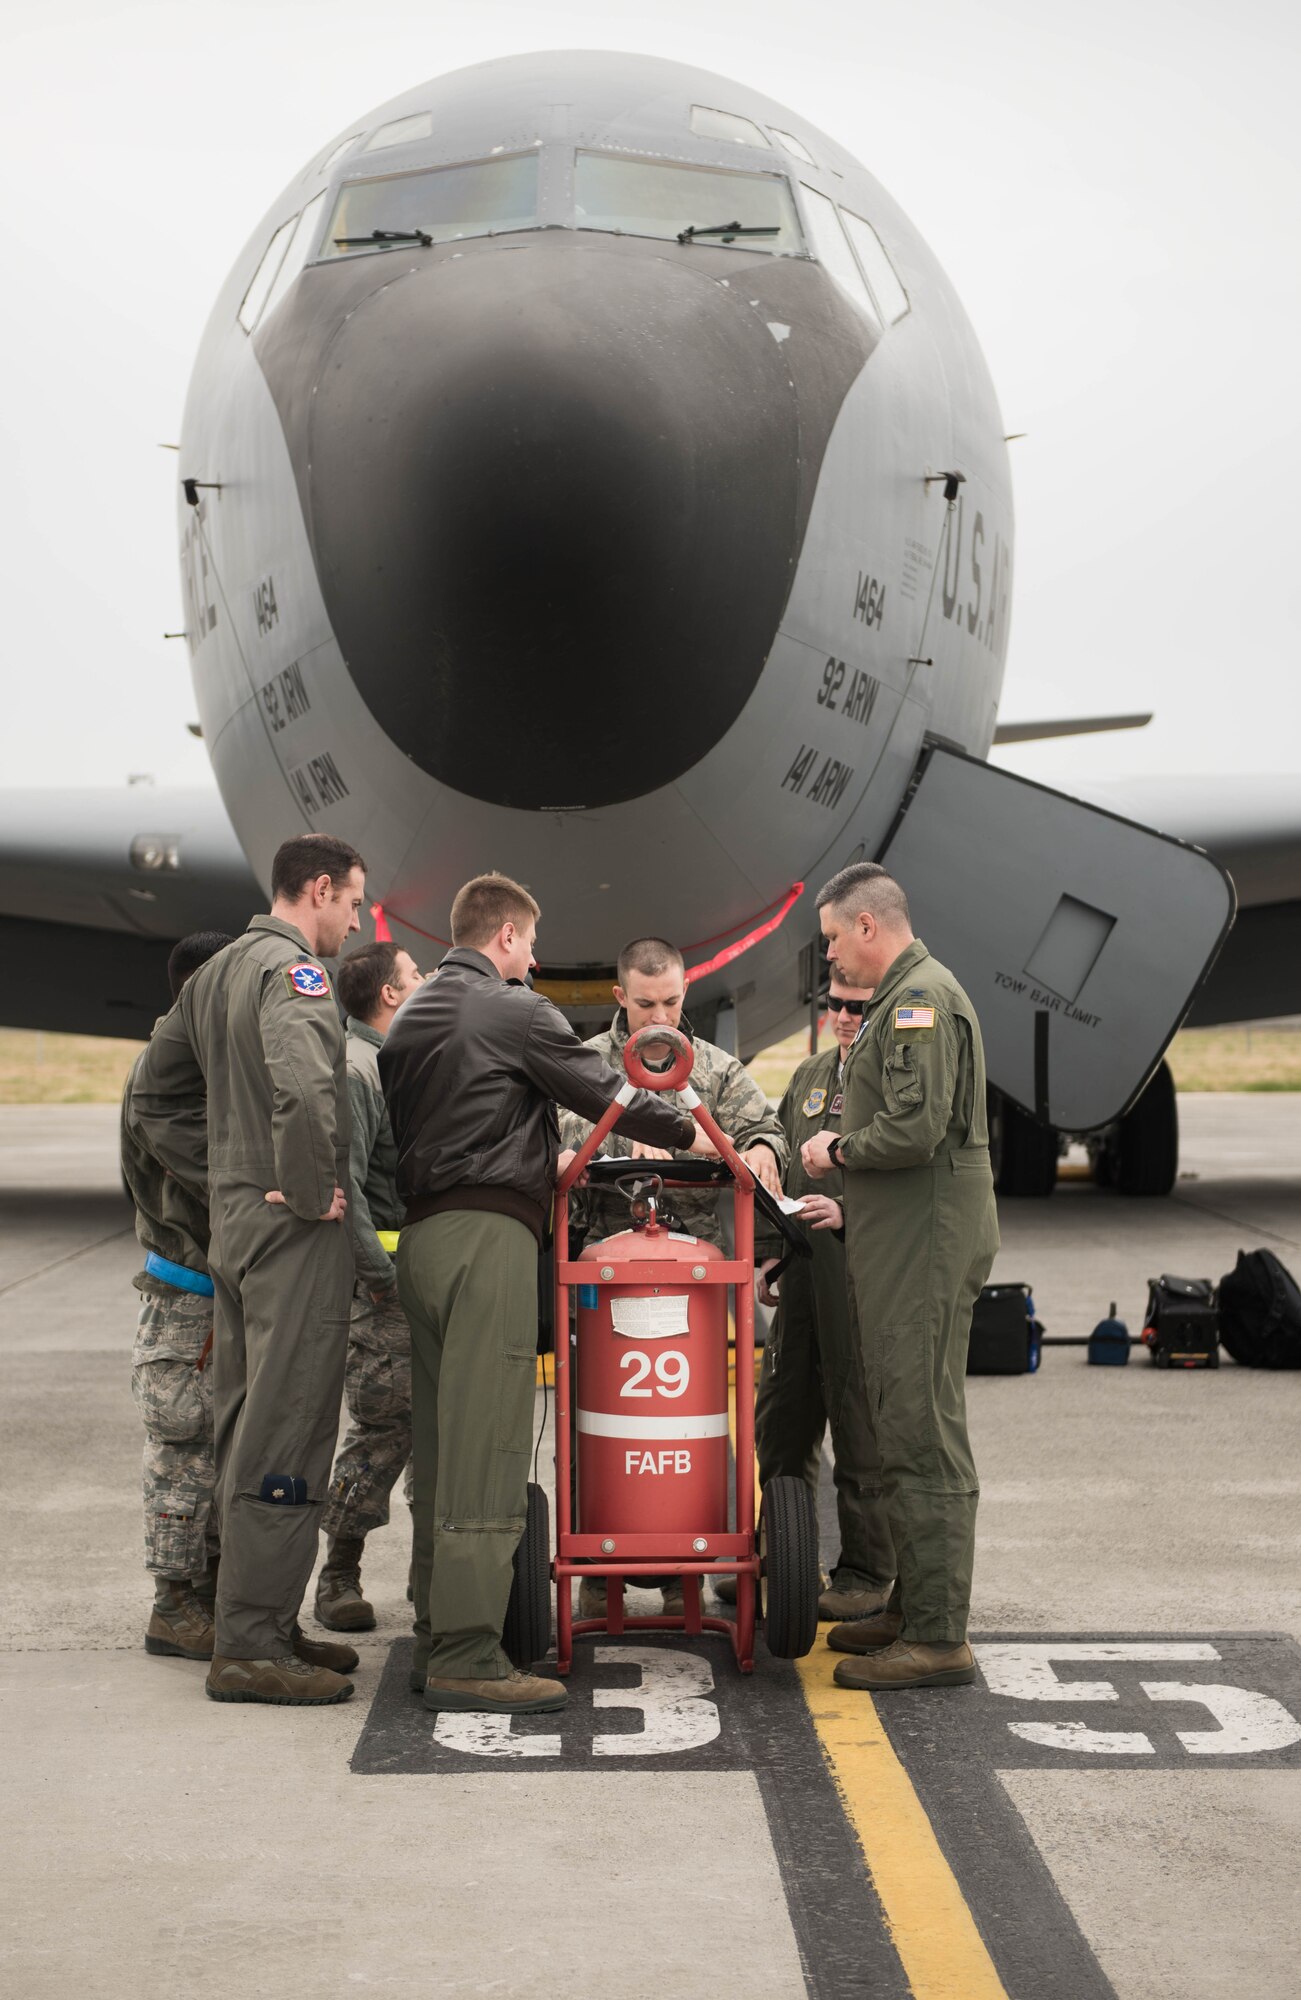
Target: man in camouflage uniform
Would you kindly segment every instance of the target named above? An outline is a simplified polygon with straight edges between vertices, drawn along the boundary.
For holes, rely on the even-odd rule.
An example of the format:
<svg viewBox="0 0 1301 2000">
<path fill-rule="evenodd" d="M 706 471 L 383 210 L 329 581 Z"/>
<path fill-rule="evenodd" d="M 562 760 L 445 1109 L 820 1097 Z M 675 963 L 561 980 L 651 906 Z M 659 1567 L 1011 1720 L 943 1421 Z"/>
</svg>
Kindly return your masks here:
<svg viewBox="0 0 1301 2000">
<path fill-rule="evenodd" d="M 819 1132 L 802 1145 L 803 1168 L 816 1180 L 841 1167 L 849 1280 L 898 1571 L 895 1588 L 885 1612 L 832 1628 L 828 1645 L 857 1656 L 836 1666 L 837 1684 L 872 1691 L 965 1684 L 974 1680 L 974 1660 L 967 1639 L 978 1484 L 965 1424 L 965 1369 L 972 1310 L 999 1245 L 986 1122 L 984 1049 L 973 1005 L 955 978 L 913 935 L 907 901 L 899 884 L 876 864 L 859 863 L 839 871 L 816 898 L 829 959 L 842 977 L 876 990 L 846 1065 L 842 1133 Z"/>
<path fill-rule="evenodd" d="M 208 1271 L 209 1220 L 207 1202 L 170 1175 L 133 1132 L 132 1093 L 142 1057 L 137 1059 L 124 1089 L 120 1129 L 121 1170 L 135 1206 L 137 1237 L 145 1254 L 145 1267 L 133 1281 L 142 1298 L 132 1358 L 131 1390 L 144 1422 L 143 1476 L 145 1567 L 155 1580 L 155 1599 L 144 1641 L 149 1653 L 207 1661 L 214 1647 L 213 1606 L 219 1545 L 212 1508 L 214 1478 L 212 1380 L 208 1364 L 213 1328 L 213 1283 Z M 233 940 L 223 933 L 199 932 L 182 939 L 171 951 L 167 972 L 174 1002 L 191 973 Z"/>
<path fill-rule="evenodd" d="M 762 1260 L 758 1283 L 759 1303 L 778 1307 L 763 1351 L 755 1415 L 755 1442 L 761 1486 L 778 1476 L 803 1477 L 817 1494 L 823 1436 L 830 1418 L 841 1547 L 829 1586 L 819 1598 L 822 1619 L 854 1621 L 885 1610 L 895 1572 L 893 1545 L 881 1491 L 881 1467 L 870 1425 L 861 1351 L 848 1297 L 839 1172 L 813 1183 L 803 1165 L 800 1147 L 818 1131 L 839 1132 L 844 1099 L 844 1066 L 873 989 L 850 987 L 833 974 L 828 1003 L 833 1045 L 807 1058 L 793 1074 L 777 1112 L 791 1150 L 784 1192 L 803 1203 L 798 1220 L 811 1230 L 812 1259 L 792 1258 L 782 1273 L 776 1298 L 768 1289 L 766 1276 L 784 1252 L 780 1240 L 761 1224 L 756 1253 Z"/>
<path fill-rule="evenodd" d="M 213 1700 L 320 1706 L 351 1697 L 352 1648 L 306 1640 L 296 1618 L 315 1557 L 340 1411 L 353 1276 L 352 1242 L 346 1226 L 349 1126 L 343 1033 L 323 959 L 335 956 L 359 925 L 365 866 L 350 845 L 325 834 L 310 834 L 283 843 L 272 863 L 272 909 L 190 980 L 141 1059 L 133 1094 L 133 1117 L 146 1145 L 184 1184 L 209 1195 L 212 1224 L 209 1259 L 214 1285 L 213 1404 L 222 1557 L 215 1610 L 216 1638 L 205 1690 Z M 206 1123 L 194 1109 L 206 1083 Z"/>
<path fill-rule="evenodd" d="M 395 1248 L 404 1209 L 396 1184 L 396 1148 L 379 1080 L 378 1051 L 403 1000 L 421 984 L 421 974 L 409 953 L 389 942 L 375 942 L 354 952 L 339 968 L 337 986 L 346 1014 L 346 1064 L 351 1117 L 350 1210 L 356 1269 L 344 1393 L 352 1422 L 334 1467 L 323 1523 L 328 1553 L 316 1585 L 315 1616 L 329 1630 L 373 1630 L 377 1619 L 361 1588 L 360 1570 L 366 1534 L 389 1523 L 389 1493 L 411 1458 L 411 1336 L 398 1296 L 396 1266 L 382 1236 Z"/>
<path fill-rule="evenodd" d="M 777 1198 L 788 1159 L 787 1136 L 761 1088 L 736 1057 L 694 1035 L 683 1013 L 686 981 L 682 953 L 661 938 L 643 938 L 628 944 L 619 955 L 614 995 L 618 1009 L 610 1028 L 588 1042 L 611 1066 L 622 1073 L 628 1036 L 649 1024 L 679 1028 L 693 1040 L 694 1062 L 690 1084 L 759 1180 Z M 573 1221 L 592 1242 L 628 1228 L 628 1203 L 614 1190 L 587 1189 L 573 1195 Z M 667 1199 L 682 1231 L 721 1246 L 723 1241 L 716 1190 L 671 1189 Z M 640 1160 L 668 1160 L 674 1154 L 636 1143 L 614 1131 L 604 1142 L 605 1154 Z M 593 1127 L 572 1112 L 561 1112 L 561 1172 Z M 606 1611 L 605 1580 L 591 1580 L 580 1586 L 579 1615 L 600 1618 Z M 666 1615 L 682 1614 L 682 1583 L 673 1579 L 663 1586 Z M 682 1104 L 678 1092 L 664 1092 L 664 1101 L 676 1108 Z"/>
</svg>

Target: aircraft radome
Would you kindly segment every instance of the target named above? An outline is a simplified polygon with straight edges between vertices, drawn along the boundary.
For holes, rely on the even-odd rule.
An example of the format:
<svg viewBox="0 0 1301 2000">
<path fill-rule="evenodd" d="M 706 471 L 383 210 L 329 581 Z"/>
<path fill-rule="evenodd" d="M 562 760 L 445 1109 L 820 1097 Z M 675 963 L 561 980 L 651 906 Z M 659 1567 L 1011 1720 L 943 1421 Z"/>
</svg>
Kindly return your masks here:
<svg viewBox="0 0 1301 2000">
<path fill-rule="evenodd" d="M 1160 1056 L 1177 1025 L 1301 1007 L 1301 811 L 1288 796 L 1159 793 L 1161 830 L 990 768 L 1012 599 L 1014 533 L 1004 424 L 976 338 L 944 273 L 905 216 L 865 168 L 803 116 L 726 79 L 656 58 L 552 52 L 494 61 L 422 84 L 338 133 L 271 204 L 220 290 L 194 366 L 176 469 L 186 628 L 201 726 L 221 792 L 11 793 L 0 805 L 4 943 L 39 945 L 48 976 L 29 994 L 7 949 L 0 1020 L 139 1036 L 158 1010 L 167 944 L 195 926 L 240 928 L 260 902 L 275 845 L 304 828 L 330 828 L 359 846 L 396 940 L 435 957 L 456 886 L 492 865 L 524 878 L 542 902 L 542 982 L 581 1025 L 606 1012 L 614 952 L 630 933 L 663 933 L 686 949 L 696 1027 L 748 1055 L 794 1029 L 815 1004 L 820 967 L 813 890 L 851 857 L 883 857 L 907 884 L 919 933 L 958 970 L 982 1013 L 1008 1191 L 1051 1186 L 1059 1130 L 1106 1132 L 1105 1171 L 1134 1192 L 1168 1186 L 1175 1172 L 1174 1103 Z M 1106 717 L 1016 730 L 1065 734 Z"/>
</svg>

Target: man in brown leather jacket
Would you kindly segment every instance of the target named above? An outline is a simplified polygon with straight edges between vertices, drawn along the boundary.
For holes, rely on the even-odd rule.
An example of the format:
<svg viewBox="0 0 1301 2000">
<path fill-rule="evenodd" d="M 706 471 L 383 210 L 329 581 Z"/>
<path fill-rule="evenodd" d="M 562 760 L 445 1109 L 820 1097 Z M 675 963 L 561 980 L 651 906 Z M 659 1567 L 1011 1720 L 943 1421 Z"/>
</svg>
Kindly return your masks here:
<svg viewBox="0 0 1301 2000">
<path fill-rule="evenodd" d="M 706 1150 L 690 1115 L 632 1087 L 575 1033 L 554 1004 L 527 987 L 540 908 L 526 890 L 502 875 L 484 875 L 464 885 L 451 908 L 452 948 L 431 980 L 402 1006 L 379 1053 L 379 1068 L 398 1151 L 398 1185 L 407 1205 L 397 1256 L 399 1288 L 413 1340 L 414 1555 L 416 1635 L 412 1680 L 428 1707 L 512 1714 L 558 1709 L 566 1700 L 563 1684 L 514 1669 L 501 1644 L 515 1549 L 524 1529 L 537 1337 L 537 1254 L 548 1233 L 559 1146 L 555 1100 L 595 1122 L 618 1095 L 627 1106 L 618 1128 L 652 1146 Z"/>
</svg>

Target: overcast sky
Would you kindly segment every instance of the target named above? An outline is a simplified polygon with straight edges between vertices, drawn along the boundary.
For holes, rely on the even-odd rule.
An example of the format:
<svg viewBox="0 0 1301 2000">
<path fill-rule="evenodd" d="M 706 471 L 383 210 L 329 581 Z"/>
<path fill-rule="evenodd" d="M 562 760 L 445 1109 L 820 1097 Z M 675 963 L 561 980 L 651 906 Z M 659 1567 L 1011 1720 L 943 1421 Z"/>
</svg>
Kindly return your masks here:
<svg viewBox="0 0 1301 2000">
<path fill-rule="evenodd" d="M 346 122 L 433 74 L 529 48 L 602 47 L 661 54 L 734 76 L 796 109 L 853 151 L 908 211 L 954 280 L 984 346 L 1013 443 L 1018 553 L 1004 718 L 1156 709 L 1145 733 L 1007 753 L 1018 769 L 1048 778 L 1227 769 L 1301 772 L 1301 505 L 1301 341 L 1301 9 L 1289 0 L 929 0 L 929 4 L 667 0 L 538 6 L 483 0 L 454 7 L 394 0 L 176 0 L 128 6 L 109 0 L 5 0 L 0 15 L 0 235 L 8 280 L 0 390 L 3 690 L 0 785 L 114 784 L 145 771 L 162 783 L 209 782 L 205 753 L 184 728 L 194 714 L 185 644 L 160 636 L 182 624 L 175 554 L 175 441 L 192 358 L 214 296 L 239 248 L 278 190 Z"/>
</svg>

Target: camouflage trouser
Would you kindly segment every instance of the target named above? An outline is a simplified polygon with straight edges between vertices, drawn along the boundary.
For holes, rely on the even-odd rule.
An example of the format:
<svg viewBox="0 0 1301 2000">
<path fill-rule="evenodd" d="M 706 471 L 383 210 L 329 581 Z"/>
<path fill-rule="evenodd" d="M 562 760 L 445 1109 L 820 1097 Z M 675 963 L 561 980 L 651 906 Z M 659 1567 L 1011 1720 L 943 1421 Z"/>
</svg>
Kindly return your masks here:
<svg viewBox="0 0 1301 2000">
<path fill-rule="evenodd" d="M 355 1289 L 350 1321 L 344 1393 L 351 1423 L 334 1467 L 322 1527 L 329 1538 L 361 1538 L 389 1521 L 389 1495 L 403 1469 L 407 1469 L 406 1494 L 410 1502 L 411 1414 L 411 1340 L 409 1326 L 396 1296 L 375 1304 L 360 1283 Z"/>
<path fill-rule="evenodd" d="M 145 1527 L 145 1568 L 155 1576 L 176 1581 L 202 1576 L 216 1559 L 218 1537 L 212 1503 L 215 1477 L 211 1364 L 201 1370 L 196 1364 L 213 1327 L 213 1299 L 166 1288 L 143 1289 L 142 1302 L 132 1358 L 132 1393 L 144 1421 L 143 1488 Z"/>
</svg>

